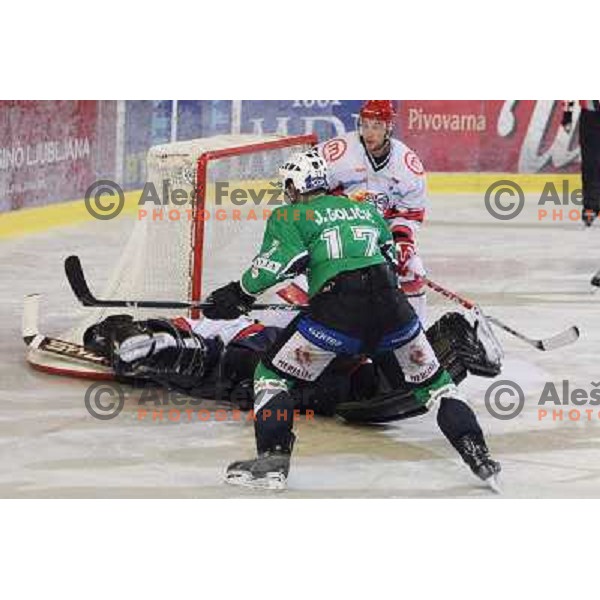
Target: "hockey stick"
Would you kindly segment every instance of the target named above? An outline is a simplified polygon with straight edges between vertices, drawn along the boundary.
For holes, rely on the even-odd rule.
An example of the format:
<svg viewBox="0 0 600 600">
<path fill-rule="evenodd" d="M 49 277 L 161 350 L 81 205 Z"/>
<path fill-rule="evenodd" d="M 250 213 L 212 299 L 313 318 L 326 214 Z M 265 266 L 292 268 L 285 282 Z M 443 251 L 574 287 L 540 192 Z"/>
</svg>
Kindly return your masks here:
<svg viewBox="0 0 600 600">
<path fill-rule="evenodd" d="M 91 291 L 86 280 L 79 256 L 69 256 L 65 261 L 65 272 L 72 290 L 79 301 L 86 307 L 129 308 L 177 309 L 203 309 L 213 306 L 212 303 L 200 302 L 163 301 L 143 300 L 104 300 L 96 298 Z M 297 306 L 276 303 L 278 304 L 254 304 L 251 310 L 274 310 L 291 311 L 298 310 Z"/>
<path fill-rule="evenodd" d="M 538 339 L 531 338 L 517 331 L 500 320 L 492 316 L 484 315 L 480 308 L 472 301 L 465 298 L 430 280 L 425 278 L 426 285 L 436 292 L 470 310 L 476 310 L 490 322 L 508 333 L 518 338 L 539 350 L 544 351 L 550 351 L 573 343 L 578 339 L 580 334 L 579 329 L 575 326 L 569 327 L 564 331 L 548 338 Z"/>
<path fill-rule="evenodd" d="M 461 305 L 465 308 L 474 312 L 479 319 L 484 319 L 516 337 L 540 350 L 547 351 L 556 349 L 574 342 L 579 338 L 579 331 L 577 327 L 571 327 L 563 332 L 549 338 L 537 340 L 530 338 L 510 327 L 498 319 L 494 317 L 484 314 L 480 307 L 473 302 L 428 279 L 425 279 L 426 285 L 443 296 Z M 293 283 L 277 292 L 280 297 L 290 303 L 294 303 L 298 306 L 307 302 L 308 295 L 299 287 Z M 491 339 L 495 339 L 495 336 L 490 332 Z"/>
<path fill-rule="evenodd" d="M 22 333 L 25 344 L 31 349 L 43 352 L 63 358 L 96 366 L 111 367 L 110 363 L 105 357 L 91 351 L 80 345 L 68 341 L 50 337 L 44 335 L 39 332 L 38 327 L 39 294 L 32 294 L 25 297 L 23 310 Z"/>
</svg>

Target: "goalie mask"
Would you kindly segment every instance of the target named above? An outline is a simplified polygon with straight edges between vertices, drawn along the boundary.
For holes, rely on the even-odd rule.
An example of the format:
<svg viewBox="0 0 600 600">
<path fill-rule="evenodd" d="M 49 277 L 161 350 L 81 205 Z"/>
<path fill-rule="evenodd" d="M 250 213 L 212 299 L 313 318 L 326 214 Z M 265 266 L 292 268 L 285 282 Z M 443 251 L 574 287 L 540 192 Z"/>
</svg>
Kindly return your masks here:
<svg viewBox="0 0 600 600">
<path fill-rule="evenodd" d="M 326 163 L 316 150 L 311 150 L 297 153 L 291 156 L 279 170 L 282 181 L 285 194 L 292 203 L 296 202 L 298 198 L 289 196 L 288 187 L 290 180 L 298 194 L 302 195 L 316 192 L 321 190 L 325 192 L 329 189 L 328 174 L 328 168 Z"/>
</svg>

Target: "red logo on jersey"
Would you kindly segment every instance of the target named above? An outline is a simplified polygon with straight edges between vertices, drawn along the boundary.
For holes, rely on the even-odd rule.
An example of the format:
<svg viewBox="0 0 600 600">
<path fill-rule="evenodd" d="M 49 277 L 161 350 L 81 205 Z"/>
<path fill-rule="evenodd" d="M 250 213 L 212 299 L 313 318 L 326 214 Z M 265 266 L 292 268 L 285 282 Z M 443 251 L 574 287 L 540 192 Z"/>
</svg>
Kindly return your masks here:
<svg viewBox="0 0 600 600">
<path fill-rule="evenodd" d="M 412 363 L 420 366 L 424 365 L 427 361 L 427 356 L 425 352 L 422 348 L 416 348 L 412 349 L 409 355 L 409 357 Z"/>
<path fill-rule="evenodd" d="M 302 366 L 307 367 L 311 365 L 313 361 L 312 360 L 311 347 L 297 347 L 294 351 L 296 361 Z"/>
<path fill-rule="evenodd" d="M 408 169 L 417 175 L 421 175 L 424 174 L 424 167 L 418 156 L 414 152 L 410 151 L 404 155 L 404 162 Z"/>
<path fill-rule="evenodd" d="M 327 162 L 334 162 L 342 157 L 345 153 L 347 149 L 347 144 L 345 140 L 338 138 L 328 141 L 323 147 L 323 156 Z"/>
</svg>

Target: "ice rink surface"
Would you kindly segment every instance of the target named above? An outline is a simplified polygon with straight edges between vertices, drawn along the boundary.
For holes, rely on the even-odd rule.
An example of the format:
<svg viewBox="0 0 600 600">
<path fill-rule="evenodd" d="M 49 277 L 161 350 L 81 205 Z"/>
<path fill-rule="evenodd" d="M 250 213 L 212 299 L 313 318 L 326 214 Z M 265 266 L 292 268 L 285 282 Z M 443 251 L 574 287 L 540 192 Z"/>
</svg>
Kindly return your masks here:
<svg viewBox="0 0 600 600">
<path fill-rule="evenodd" d="M 90 382 L 37 373 L 27 365 L 21 334 L 21 314 L 24 294 L 42 293 L 40 331 L 57 336 L 74 323 L 80 310 L 63 275 L 63 259 L 70 254 L 79 254 L 94 286 L 99 292 L 128 237 L 132 221 L 126 217 L 113 222 L 93 222 L 0 242 L 0 280 L 2 304 L 0 329 L 0 497 L 256 497 L 273 495 L 226 486 L 220 480 L 228 462 L 254 455 L 253 429 L 250 422 L 155 422 L 138 420 L 135 391 L 128 395 L 124 411 L 113 421 L 94 420 L 84 408 L 84 394 Z M 586 231 L 579 222 L 538 221 L 536 198 L 528 196 L 525 211 L 513 221 L 495 221 L 486 211 L 481 196 L 433 196 L 430 217 L 420 235 L 421 252 L 432 279 L 477 300 L 491 314 L 534 337 L 542 337 L 577 324 L 582 337 L 572 346 L 544 354 L 499 331 L 506 353 L 505 368 L 499 379 L 515 380 L 526 392 L 525 410 L 515 419 L 504 421 L 493 418 L 484 407 L 484 392 L 493 381 L 471 377 L 462 385 L 480 419 L 494 457 L 502 462 L 503 497 L 600 497 L 600 407 L 583 406 L 580 421 L 568 420 L 567 413 L 573 406 L 546 408 L 564 408 L 564 420 L 538 419 L 538 400 L 545 383 L 569 380 L 571 388 L 592 389 L 592 381 L 600 382 L 598 355 L 600 348 L 600 294 L 592 295 L 588 280 L 600 266 L 600 224 Z M 297 424 L 298 438 L 287 492 L 276 494 L 279 498 L 308 497 L 496 497 L 473 477 L 437 429 L 434 414 L 382 427 L 356 427 L 323 418 Z M 251 258 L 231 251 L 232 278 Z M 594 408 L 592 419 L 583 412 Z"/>
</svg>

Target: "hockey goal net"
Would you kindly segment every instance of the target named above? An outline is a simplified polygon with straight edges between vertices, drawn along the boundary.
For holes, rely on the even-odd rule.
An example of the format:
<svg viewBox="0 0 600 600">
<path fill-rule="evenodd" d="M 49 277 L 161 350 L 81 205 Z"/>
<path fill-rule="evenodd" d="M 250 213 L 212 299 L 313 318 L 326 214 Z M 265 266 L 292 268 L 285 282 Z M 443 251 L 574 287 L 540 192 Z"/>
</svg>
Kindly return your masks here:
<svg viewBox="0 0 600 600">
<path fill-rule="evenodd" d="M 278 169 L 293 152 L 309 148 L 317 142 L 316 135 L 292 136 L 225 135 L 156 146 L 150 149 L 147 158 L 148 181 L 135 217 L 135 224 L 102 296 L 107 299 L 199 301 L 215 288 L 239 276 L 257 252 L 268 215 L 284 201 L 278 185 Z M 85 309 L 85 318 L 65 336 L 71 341 L 81 343 L 83 333 L 88 326 L 113 313 L 131 313 L 136 318 L 145 318 L 158 312 L 140 309 Z M 160 310 L 161 316 L 180 315 L 181 311 Z M 189 316 L 196 317 L 199 313 L 191 311 Z"/>
</svg>

